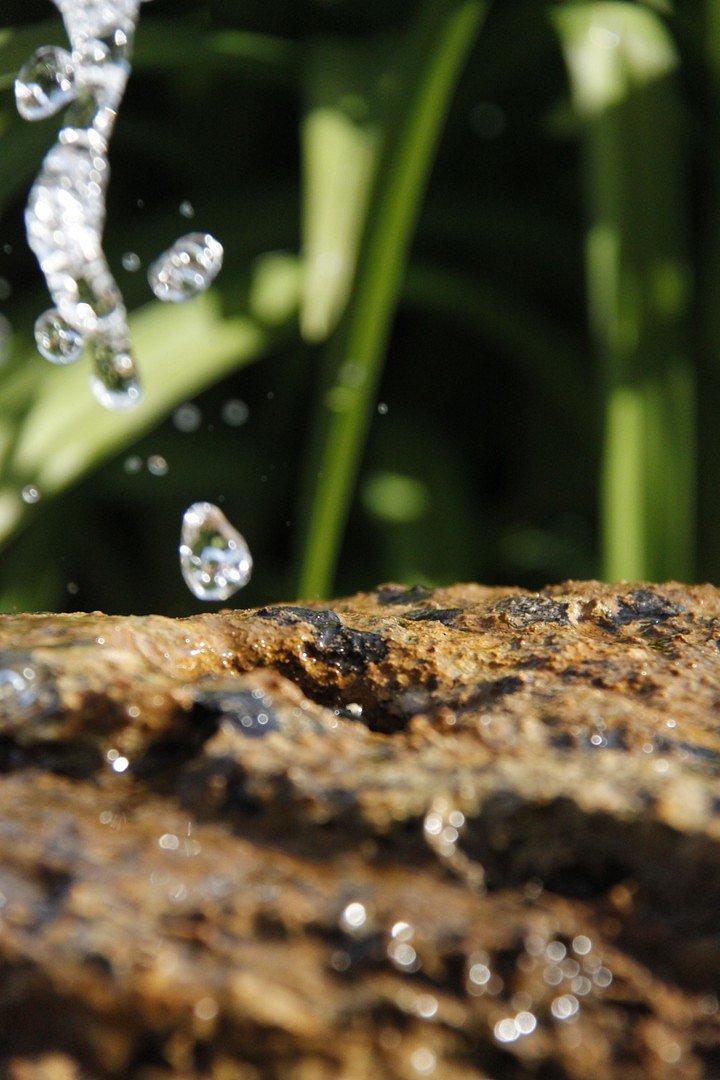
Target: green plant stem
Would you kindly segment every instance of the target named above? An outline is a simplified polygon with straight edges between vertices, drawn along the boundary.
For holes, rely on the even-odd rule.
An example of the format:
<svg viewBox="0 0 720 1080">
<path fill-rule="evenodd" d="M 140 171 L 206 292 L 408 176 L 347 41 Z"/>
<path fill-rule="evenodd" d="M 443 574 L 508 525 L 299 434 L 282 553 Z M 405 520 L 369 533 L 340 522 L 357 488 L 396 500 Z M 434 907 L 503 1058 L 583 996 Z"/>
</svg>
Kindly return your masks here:
<svg viewBox="0 0 720 1080">
<path fill-rule="evenodd" d="M 299 592 L 306 597 L 325 596 L 331 586 L 392 321 L 396 309 L 413 229 L 451 97 L 487 6 L 483 0 L 426 0 L 398 61 L 391 71 L 387 91 L 391 104 L 376 178 L 368 206 L 353 290 L 341 324 L 329 344 L 323 387 L 312 439 L 301 509 L 303 521 Z"/>
<path fill-rule="evenodd" d="M 684 144 L 675 47 L 661 19 L 649 10 L 630 3 L 589 3 L 556 9 L 556 19 L 570 71 L 576 110 L 583 120 L 586 212 L 588 220 L 586 249 L 590 322 L 599 355 L 604 434 L 600 494 L 602 566 L 605 579 L 692 579 L 694 569 L 695 513 L 695 406 L 694 373 L 687 351 L 686 309 L 689 290 L 686 264 L 683 178 Z"/>
</svg>

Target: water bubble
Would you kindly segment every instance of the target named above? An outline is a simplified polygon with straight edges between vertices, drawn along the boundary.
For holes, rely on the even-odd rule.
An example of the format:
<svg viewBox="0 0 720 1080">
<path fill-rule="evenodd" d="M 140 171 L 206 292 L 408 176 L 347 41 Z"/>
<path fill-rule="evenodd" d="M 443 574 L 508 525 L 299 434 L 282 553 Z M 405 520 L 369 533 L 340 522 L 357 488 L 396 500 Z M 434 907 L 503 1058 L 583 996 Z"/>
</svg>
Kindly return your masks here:
<svg viewBox="0 0 720 1080">
<path fill-rule="evenodd" d="M 184 217 L 191 220 L 195 215 L 195 211 L 192 203 L 188 200 L 184 200 L 179 207 L 179 213 Z"/>
<path fill-rule="evenodd" d="M 37 487 L 33 485 L 25 485 L 21 491 L 21 499 L 28 505 L 32 505 L 38 502 L 41 497 L 40 493 Z"/>
<path fill-rule="evenodd" d="M 173 424 L 180 432 L 189 433 L 195 432 L 199 428 L 202 421 L 202 415 L 198 406 L 193 403 L 185 403 L 177 408 L 173 414 Z"/>
<path fill-rule="evenodd" d="M 179 239 L 151 265 L 148 271 L 148 281 L 157 298 L 165 302 L 179 303 L 188 300 L 207 289 L 221 269 L 223 260 L 223 246 L 208 233 L 191 233 Z"/>
<path fill-rule="evenodd" d="M 226 401 L 222 408 L 222 420 L 229 426 L 240 427 L 247 421 L 249 414 L 249 408 L 245 402 L 236 398 L 231 398 Z"/>
<path fill-rule="evenodd" d="M 155 454 L 148 457 L 147 462 L 147 469 L 152 475 L 160 477 L 166 475 L 170 469 L 165 458 L 160 455 Z"/>
<path fill-rule="evenodd" d="M 84 346 L 84 340 L 82 335 L 67 323 L 55 308 L 51 308 L 38 317 L 35 323 L 34 332 L 36 344 L 38 351 L 44 358 L 52 363 L 60 365 L 67 365 L 73 363 L 81 356 Z"/>
<path fill-rule="evenodd" d="M 91 390 L 100 404 L 113 411 L 123 412 L 135 408 L 141 397 L 141 390 L 134 361 L 127 347 L 121 346 L 116 350 L 107 338 L 99 338 L 92 342 L 95 375 L 91 377 Z"/>
<path fill-rule="evenodd" d="M 18 111 L 23 118 L 30 121 L 41 120 L 55 114 L 67 105 L 75 96 L 74 81 L 74 66 L 70 54 L 64 49 L 54 46 L 45 46 L 37 49 L 19 71 L 15 83 L 15 97 Z"/>
<path fill-rule="evenodd" d="M 385 403 L 379 403 L 377 407 L 377 411 L 379 415 L 383 416 L 387 415 L 389 406 Z"/>
<path fill-rule="evenodd" d="M 141 266 L 141 261 L 139 256 L 133 252 L 127 252 L 123 254 L 121 261 L 124 269 L 129 272 L 137 272 Z"/>
<path fill-rule="evenodd" d="M 218 507 L 208 502 L 192 504 L 184 514 L 179 552 L 182 573 L 185 581 L 192 593 L 200 600 L 226 600 L 249 581 L 252 569 L 252 558 L 248 547 L 243 537 L 230 523 Z"/>
</svg>

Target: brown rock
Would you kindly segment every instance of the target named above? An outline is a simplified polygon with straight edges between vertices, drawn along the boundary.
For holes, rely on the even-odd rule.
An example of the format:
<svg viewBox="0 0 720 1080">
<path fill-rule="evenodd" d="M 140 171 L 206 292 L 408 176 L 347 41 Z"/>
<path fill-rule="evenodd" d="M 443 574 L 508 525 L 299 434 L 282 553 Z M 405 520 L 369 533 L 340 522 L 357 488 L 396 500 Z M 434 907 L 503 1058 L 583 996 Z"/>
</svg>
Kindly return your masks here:
<svg viewBox="0 0 720 1080">
<path fill-rule="evenodd" d="M 93 616 L 0 616 L 0 1075 L 13 1080 L 262 1080 L 556 1078 L 625 1080 L 720 1077 L 720 679 L 720 592 L 710 587 L 566 584 L 535 593 L 470 585 L 430 591 L 389 586 L 324 607 L 284 606 L 174 620 Z"/>
</svg>

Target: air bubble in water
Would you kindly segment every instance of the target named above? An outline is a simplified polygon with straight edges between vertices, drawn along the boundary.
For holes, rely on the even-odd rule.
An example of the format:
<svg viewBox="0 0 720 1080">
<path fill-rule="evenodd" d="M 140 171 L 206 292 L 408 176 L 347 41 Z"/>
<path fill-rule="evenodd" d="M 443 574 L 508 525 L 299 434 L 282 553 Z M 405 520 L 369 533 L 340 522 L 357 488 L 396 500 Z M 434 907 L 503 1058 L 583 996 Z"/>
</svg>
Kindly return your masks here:
<svg viewBox="0 0 720 1080">
<path fill-rule="evenodd" d="M 148 280 L 157 298 L 165 302 L 179 303 L 188 300 L 207 289 L 221 269 L 223 260 L 223 246 L 208 233 L 191 233 L 179 239 L 151 265 L 148 271 Z"/>
<path fill-rule="evenodd" d="M 231 525 L 218 507 L 208 502 L 192 504 L 184 514 L 179 551 L 181 568 L 184 579 L 190 590 L 198 599 L 210 601 L 225 601 L 249 581 L 252 569 L 252 558 L 246 542 L 240 533 Z"/>
<path fill-rule="evenodd" d="M 15 97 L 18 111 L 23 118 L 30 121 L 41 120 L 55 114 L 67 105 L 75 97 L 74 80 L 74 68 L 71 56 L 66 50 L 53 46 L 46 46 L 37 49 L 23 66 L 17 76 L 15 83 Z"/>
<path fill-rule="evenodd" d="M 81 334 L 67 323 L 56 309 L 52 308 L 42 314 L 36 321 L 34 329 L 35 339 L 38 351 L 46 360 L 59 365 L 67 365 L 76 361 L 82 353 L 84 346 L 84 340 Z"/>
</svg>

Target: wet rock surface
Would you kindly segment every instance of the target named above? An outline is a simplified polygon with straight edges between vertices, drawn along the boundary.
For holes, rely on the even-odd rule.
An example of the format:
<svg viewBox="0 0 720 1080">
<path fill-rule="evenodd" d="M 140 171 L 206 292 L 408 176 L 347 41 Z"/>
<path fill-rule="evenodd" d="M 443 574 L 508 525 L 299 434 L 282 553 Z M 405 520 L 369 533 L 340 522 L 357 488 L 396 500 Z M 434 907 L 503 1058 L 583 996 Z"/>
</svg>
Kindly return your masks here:
<svg viewBox="0 0 720 1080">
<path fill-rule="evenodd" d="M 16 1080 L 270 1080 L 532 1078 L 695 1078 L 720 1076 L 720 592 L 708 586 L 615 586 L 571 582 L 534 593 L 469 585 L 433 590 L 390 585 L 328 605 L 280 606 L 173 620 L 90 615 L 0 616 L 0 1076 Z"/>
</svg>

